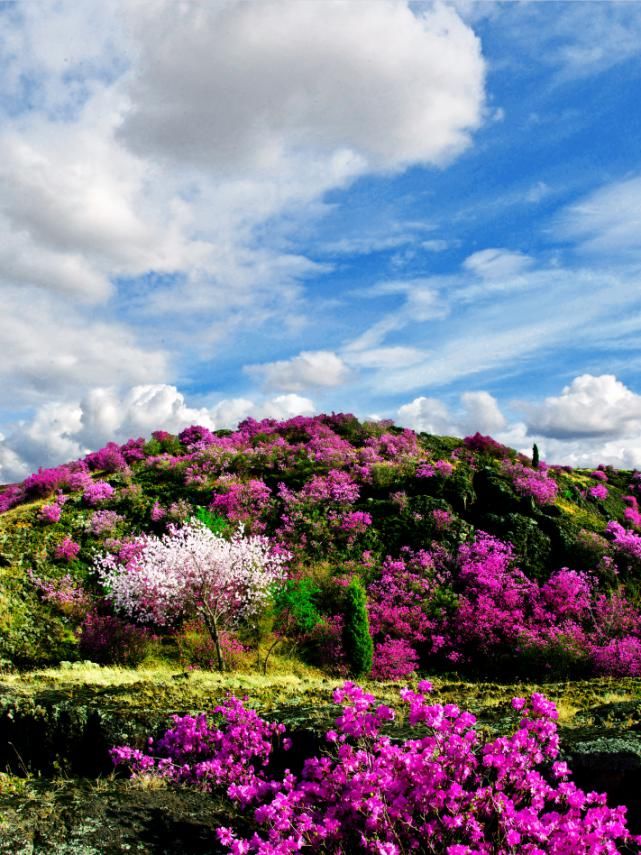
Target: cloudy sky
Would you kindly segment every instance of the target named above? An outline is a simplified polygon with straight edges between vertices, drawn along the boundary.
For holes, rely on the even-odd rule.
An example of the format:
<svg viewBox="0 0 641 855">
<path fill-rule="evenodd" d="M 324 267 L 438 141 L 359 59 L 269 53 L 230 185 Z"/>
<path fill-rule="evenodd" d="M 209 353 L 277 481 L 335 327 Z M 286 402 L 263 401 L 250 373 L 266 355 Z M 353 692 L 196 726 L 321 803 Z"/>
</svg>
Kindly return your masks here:
<svg viewBox="0 0 641 855">
<path fill-rule="evenodd" d="M 641 3 L 415 3 L 404 0 L 208 0 L 0 0 L 0 482 L 16 481 L 38 466 L 70 459 L 107 441 L 197 422 L 220 428 L 249 415 L 276 417 L 333 410 L 393 419 L 418 429 L 459 435 L 479 430 L 524 450 L 535 440 L 551 462 L 641 464 L 641 103 Z"/>
</svg>

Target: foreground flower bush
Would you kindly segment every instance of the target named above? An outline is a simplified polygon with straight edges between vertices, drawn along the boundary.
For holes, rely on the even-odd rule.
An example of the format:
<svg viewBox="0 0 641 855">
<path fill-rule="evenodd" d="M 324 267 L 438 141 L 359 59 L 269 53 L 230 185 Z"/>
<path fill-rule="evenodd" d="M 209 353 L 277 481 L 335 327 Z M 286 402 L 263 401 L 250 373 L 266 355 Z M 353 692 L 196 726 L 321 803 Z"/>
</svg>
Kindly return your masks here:
<svg viewBox="0 0 641 855">
<path fill-rule="evenodd" d="M 205 715 L 174 717 L 174 726 L 146 753 L 125 746 L 112 749 L 113 762 L 129 767 L 134 776 L 159 776 L 170 781 L 225 792 L 237 809 L 252 812 L 258 830 L 246 840 L 233 827 L 217 829 L 219 841 L 233 855 L 248 853 L 272 855 L 311 850 L 336 853 L 369 852 L 390 855 L 412 852 L 458 855 L 503 855 L 507 853 L 597 855 L 637 850 L 641 839 L 632 838 L 626 826 L 625 807 L 608 808 L 604 794 L 583 792 L 571 782 L 567 764 L 560 761 L 555 706 L 538 694 L 511 702 L 521 718 L 513 734 L 484 742 L 475 729 L 475 717 L 452 704 L 429 704 L 430 682 L 421 681 L 417 691 L 401 690 L 408 724 L 417 730 L 414 738 L 394 742 L 380 730 L 394 718 L 394 712 L 350 681 L 334 692 L 334 701 L 344 708 L 325 738 L 332 750 L 307 759 L 300 774 L 271 774 L 270 765 L 275 742 L 291 747 L 283 725 L 268 723 L 233 697 L 214 710 L 220 725 L 209 723 Z"/>
</svg>

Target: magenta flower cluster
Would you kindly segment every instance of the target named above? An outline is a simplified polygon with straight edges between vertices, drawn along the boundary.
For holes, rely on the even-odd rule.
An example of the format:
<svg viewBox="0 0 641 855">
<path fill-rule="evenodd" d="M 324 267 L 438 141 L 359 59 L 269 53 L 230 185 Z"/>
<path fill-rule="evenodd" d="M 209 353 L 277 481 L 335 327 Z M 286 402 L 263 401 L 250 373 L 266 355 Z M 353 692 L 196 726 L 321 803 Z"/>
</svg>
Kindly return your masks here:
<svg viewBox="0 0 641 855">
<path fill-rule="evenodd" d="M 55 558 L 69 562 L 76 558 L 80 550 L 80 545 L 67 536 L 57 545 L 55 552 Z"/>
<path fill-rule="evenodd" d="M 93 512 L 90 522 L 90 527 L 91 533 L 97 536 L 112 532 L 116 527 L 124 518 L 119 514 L 113 510 L 102 509 Z"/>
<path fill-rule="evenodd" d="M 231 476 L 223 476 L 218 480 L 217 490 L 209 506 L 211 511 L 223 514 L 231 522 L 244 524 L 248 531 L 259 534 L 265 531 L 265 524 L 261 517 L 268 509 L 271 501 L 271 490 L 261 479 L 251 479 L 245 483 Z"/>
<path fill-rule="evenodd" d="M 83 496 L 84 501 L 90 506 L 94 506 L 110 499 L 114 496 L 115 490 L 108 482 L 102 481 L 95 481 L 88 485 L 84 491 Z"/>
<path fill-rule="evenodd" d="M 593 498 L 599 501 L 605 500 L 608 496 L 608 489 L 602 484 L 598 484 L 589 488 L 588 489 L 588 495 Z"/>
<path fill-rule="evenodd" d="M 532 497 L 537 504 L 542 505 L 552 504 L 556 499 L 558 492 L 558 484 L 551 476 L 546 468 L 533 469 L 519 462 L 510 462 L 506 461 L 503 465 L 503 471 L 512 478 L 515 489 L 522 495 Z"/>
<path fill-rule="evenodd" d="M 417 729 L 412 738 L 394 741 L 384 732 L 394 719 L 394 711 L 350 681 L 334 692 L 334 702 L 343 707 L 334 728 L 325 734 L 330 750 L 306 759 L 300 774 L 273 772 L 270 766 L 275 741 L 287 749 L 290 745 L 283 726 L 265 721 L 233 697 L 214 711 L 221 725 L 211 724 L 205 715 L 174 718 L 174 726 L 145 752 L 125 746 L 112 749 L 114 763 L 128 766 L 135 776 L 155 776 L 224 793 L 237 808 L 252 813 L 257 830 L 245 836 L 232 826 L 217 830 L 219 842 L 233 855 L 285 855 L 313 848 L 328 852 L 364 852 L 393 855 L 426 849 L 451 855 L 591 855 L 620 852 L 620 847 L 636 848 L 641 839 L 634 838 L 627 828 L 625 807 L 608 808 L 605 795 L 581 791 L 571 780 L 567 764 L 560 760 L 555 706 L 535 692 L 528 701 L 516 697 L 511 704 L 519 719 L 513 734 L 484 742 L 475 728 L 475 717 L 454 704 L 429 703 L 430 682 L 421 681 L 416 692 L 406 687 L 400 693 L 409 727 Z"/>
<path fill-rule="evenodd" d="M 396 672 L 378 662 L 379 651 L 388 654 L 380 645 L 392 639 L 405 641 L 425 664 L 447 661 L 457 664 L 481 664 L 485 661 L 501 659 L 515 663 L 524 656 L 536 655 L 543 664 L 554 654 L 599 673 L 641 675 L 641 662 L 634 654 L 641 641 L 641 617 L 621 589 L 608 595 L 598 592 L 596 581 L 589 574 L 564 568 L 554 572 L 544 584 L 530 579 L 516 566 L 512 545 L 479 532 L 474 542 L 461 545 L 454 560 L 442 548 L 416 552 L 405 549 L 397 559 L 388 558 L 383 565 L 381 576 L 368 587 L 370 626 L 375 642 L 374 674 L 382 669 L 388 678 L 403 677 L 402 668 Z M 625 544 L 633 538 L 641 551 L 641 537 L 626 531 L 615 523 Z"/>
</svg>

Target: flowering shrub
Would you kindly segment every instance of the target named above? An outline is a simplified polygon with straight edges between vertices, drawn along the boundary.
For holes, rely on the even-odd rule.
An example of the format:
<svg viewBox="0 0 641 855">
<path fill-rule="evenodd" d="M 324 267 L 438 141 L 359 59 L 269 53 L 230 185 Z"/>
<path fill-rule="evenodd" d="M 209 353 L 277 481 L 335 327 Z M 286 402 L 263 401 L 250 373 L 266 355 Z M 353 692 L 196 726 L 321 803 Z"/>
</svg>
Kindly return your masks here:
<svg viewBox="0 0 641 855">
<path fill-rule="evenodd" d="M 607 474 L 602 469 L 598 469 L 591 472 L 590 476 L 595 479 L 602 482 L 607 482 L 608 480 Z"/>
<path fill-rule="evenodd" d="M 398 680 L 405 679 L 413 675 L 418 670 L 418 655 L 412 646 L 404 639 L 393 639 L 388 636 L 384 641 L 377 644 L 374 649 L 373 664 L 371 675 L 374 679 L 383 680 Z"/>
<path fill-rule="evenodd" d="M 589 488 L 588 491 L 588 495 L 593 498 L 599 501 L 602 501 L 606 499 L 608 495 L 608 489 L 602 483 L 597 485 Z"/>
<path fill-rule="evenodd" d="M 624 512 L 624 518 L 633 528 L 641 528 L 641 512 L 640 512 L 637 498 L 632 495 L 623 497 L 623 501 L 628 505 Z"/>
<path fill-rule="evenodd" d="M 473 435 L 465 437 L 463 440 L 465 447 L 473 451 L 500 459 L 511 456 L 511 450 L 505 446 L 499 443 L 490 436 L 483 435 L 478 432 Z"/>
<path fill-rule="evenodd" d="M 267 601 L 275 584 L 283 579 L 286 554 L 275 554 L 266 538 L 255 536 L 245 537 L 240 529 L 229 541 L 215 534 L 196 519 L 187 525 L 172 529 L 160 538 L 147 536 L 141 539 L 139 549 L 125 565 L 111 554 L 99 556 L 95 562 L 99 576 L 116 610 L 144 622 L 152 622 L 161 626 L 171 624 L 180 618 L 198 615 L 204 621 L 216 648 L 218 667 L 223 669 L 223 656 L 220 644 L 219 632 L 255 616 Z"/>
<path fill-rule="evenodd" d="M 101 664 L 119 664 L 129 666 L 138 665 L 145 657 L 156 638 L 150 629 L 129 623 L 116 616 L 100 614 L 94 610 L 87 614 L 81 627 L 79 641 L 80 652 L 86 657 Z"/>
<path fill-rule="evenodd" d="M 558 492 L 558 483 L 549 475 L 549 471 L 540 465 L 538 469 L 532 469 L 520 463 L 503 463 L 503 471 L 512 477 L 515 489 L 523 496 L 531 496 L 537 504 L 542 505 L 552 504 L 556 499 Z"/>
<path fill-rule="evenodd" d="M 99 470 L 107 473 L 124 472 L 129 472 L 128 463 L 120 446 L 113 442 L 110 442 L 103 448 L 86 456 L 85 461 L 91 470 Z"/>
<path fill-rule="evenodd" d="M 69 562 L 76 558 L 80 550 L 80 545 L 67 536 L 57 545 L 55 552 L 55 558 Z"/>
<path fill-rule="evenodd" d="M 438 509 L 432 510 L 432 517 L 436 526 L 437 530 L 443 530 L 447 529 L 452 521 L 452 516 L 449 511 Z"/>
<path fill-rule="evenodd" d="M 610 521 L 606 527 L 606 531 L 611 535 L 614 546 L 623 555 L 637 560 L 641 560 L 641 536 L 632 532 L 625 530 L 617 521 Z"/>
<path fill-rule="evenodd" d="M 208 428 L 201 426 L 192 426 L 183 430 L 178 436 L 179 440 L 189 450 L 193 450 L 203 448 L 209 445 L 215 440 L 215 436 Z M 155 439 L 159 439 L 156 435 Z"/>
<path fill-rule="evenodd" d="M 513 734 L 484 742 L 475 729 L 475 717 L 454 704 L 429 704 L 430 683 L 421 681 L 416 692 L 406 688 L 400 692 L 410 727 L 421 728 L 412 739 L 393 741 L 380 730 L 394 719 L 394 711 L 349 681 L 334 692 L 334 700 L 343 709 L 326 738 L 334 752 L 306 759 L 301 774 L 273 775 L 269 764 L 276 738 L 286 750 L 291 746 L 282 725 L 267 722 L 232 696 L 214 711 L 220 726 L 209 722 L 205 715 L 174 717 L 174 725 L 147 753 L 125 746 L 112 749 L 114 763 L 129 766 L 134 776 L 150 775 L 223 792 L 241 809 L 252 811 L 258 830 L 245 839 L 233 828 L 218 828 L 218 840 L 231 854 L 299 852 L 312 847 L 325 852 L 369 852 L 389 855 L 428 850 L 456 855 L 506 855 L 517 852 L 584 855 L 620 851 L 617 847 L 641 843 L 628 832 L 624 807 L 608 808 L 605 795 L 584 792 L 571 782 L 567 764 L 560 761 L 555 706 L 539 694 L 513 699 L 512 706 L 521 718 Z"/>
<path fill-rule="evenodd" d="M 40 508 L 39 518 L 42 522 L 49 523 L 55 523 L 60 521 L 61 517 L 61 509 L 59 504 L 55 503 L 49 505 L 45 505 Z"/>
<path fill-rule="evenodd" d="M 95 481 L 87 486 L 83 494 L 84 501 L 89 505 L 94 506 L 112 498 L 115 492 L 113 487 L 108 483 L 104 481 Z"/>
<path fill-rule="evenodd" d="M 5 488 L 0 494 L 0 513 L 4 513 L 22 501 L 24 494 L 22 487 L 13 485 Z"/>
<path fill-rule="evenodd" d="M 430 478 L 440 474 L 443 477 L 449 477 L 452 473 L 454 468 L 452 464 L 444 460 L 439 460 L 434 463 L 426 463 L 421 465 L 417 468 L 416 475 L 419 478 Z"/>
<path fill-rule="evenodd" d="M 91 515 L 90 528 L 91 533 L 97 536 L 112 532 L 115 528 L 124 518 L 116 512 L 111 510 L 98 510 Z"/>
<path fill-rule="evenodd" d="M 262 533 L 265 529 L 265 524 L 260 518 L 269 506 L 271 498 L 271 490 L 262 480 L 252 479 L 245 483 L 220 479 L 220 485 L 226 487 L 226 492 L 215 494 L 208 509 L 214 512 L 224 514 L 230 522 L 243 523 L 252 533 Z"/>
<path fill-rule="evenodd" d="M 42 580 L 29 569 L 26 573 L 45 601 L 55 606 L 64 614 L 74 619 L 79 619 L 85 615 L 90 606 L 91 601 L 89 596 L 82 586 L 68 574 L 56 579 Z"/>
</svg>

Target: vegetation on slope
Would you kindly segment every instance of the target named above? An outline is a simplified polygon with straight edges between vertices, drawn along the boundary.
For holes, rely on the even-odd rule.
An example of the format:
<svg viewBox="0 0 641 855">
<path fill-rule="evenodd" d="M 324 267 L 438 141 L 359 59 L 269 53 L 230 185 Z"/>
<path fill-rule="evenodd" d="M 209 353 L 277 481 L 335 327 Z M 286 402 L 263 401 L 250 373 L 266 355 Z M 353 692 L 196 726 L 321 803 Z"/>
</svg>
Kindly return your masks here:
<svg viewBox="0 0 641 855">
<path fill-rule="evenodd" d="M 287 557 L 288 581 L 273 589 L 270 604 L 261 614 L 222 631 L 226 667 L 252 669 L 274 648 L 336 674 L 349 671 L 345 645 L 347 594 L 354 579 L 365 588 L 374 647 L 374 676 L 403 677 L 418 669 L 480 669 L 491 674 L 538 671 L 542 674 L 641 674 L 641 646 L 638 613 L 640 552 L 637 474 L 599 466 L 595 471 L 532 465 L 532 461 L 480 434 L 463 440 L 412 433 L 385 422 L 361 423 L 351 416 L 340 414 L 279 422 L 246 420 L 235 432 L 189 427 L 177 437 L 161 432 L 120 445 L 112 443 L 81 461 L 39 472 L 0 493 L 0 655 L 6 666 L 29 667 L 83 659 L 134 665 L 148 656 L 180 662 L 186 667 L 211 667 L 218 660 L 203 622 L 186 611 L 165 623 L 115 610 L 98 572 L 97 557 L 109 555 L 125 574 L 135 565 L 146 537 L 166 538 L 194 518 L 220 538 L 229 539 L 242 523 L 245 537 L 260 537 Z"/>
</svg>

